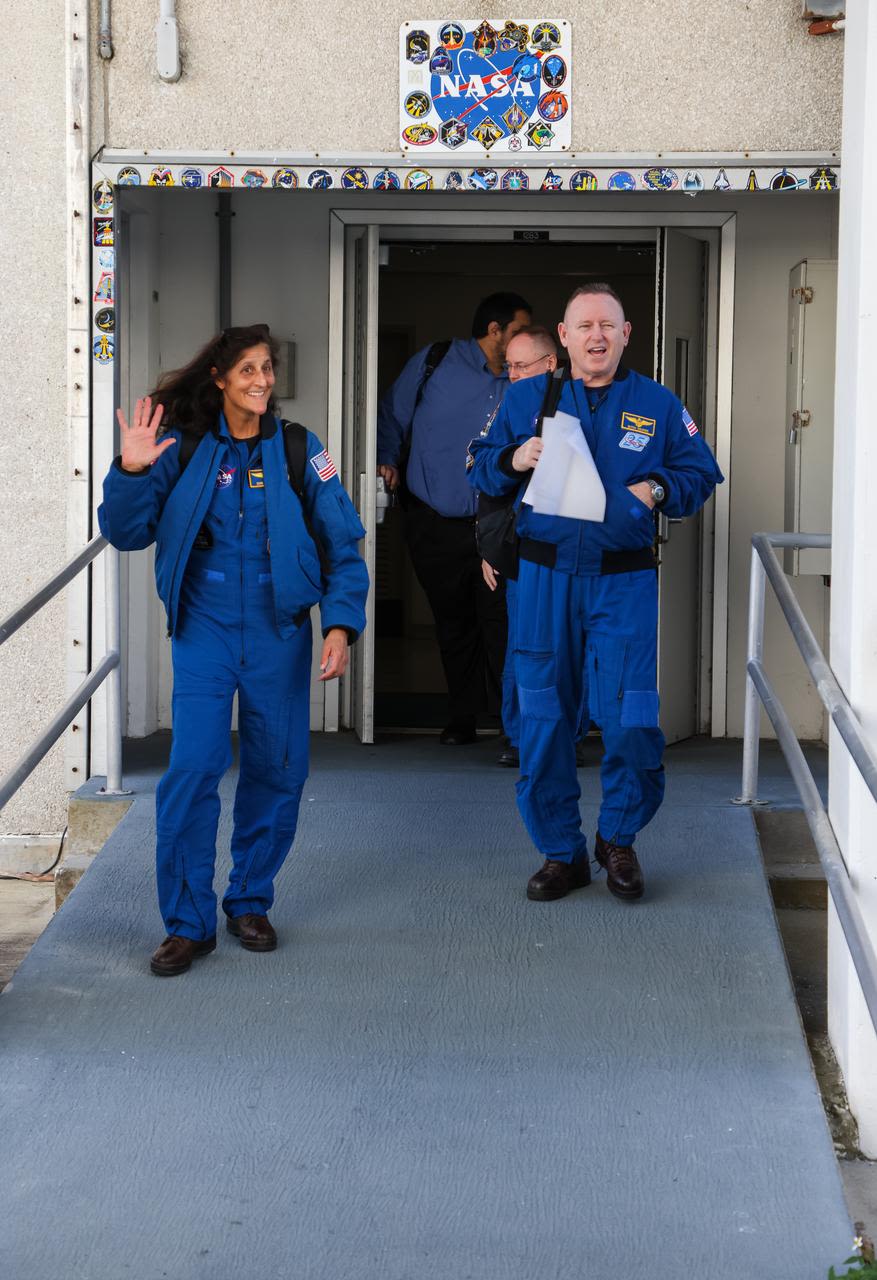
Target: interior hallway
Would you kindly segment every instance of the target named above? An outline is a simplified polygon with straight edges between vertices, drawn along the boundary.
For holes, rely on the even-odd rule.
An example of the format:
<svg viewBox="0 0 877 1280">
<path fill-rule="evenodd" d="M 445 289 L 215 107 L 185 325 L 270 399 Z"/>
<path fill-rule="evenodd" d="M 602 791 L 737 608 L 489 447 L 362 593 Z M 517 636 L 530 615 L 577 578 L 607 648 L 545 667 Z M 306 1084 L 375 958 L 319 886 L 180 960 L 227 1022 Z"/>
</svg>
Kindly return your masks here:
<svg viewBox="0 0 877 1280">
<path fill-rule="evenodd" d="M 156 980 L 146 963 L 162 932 L 153 897 L 154 767 L 127 774 L 139 796 L 105 850 L 29 955 L 0 999 L 4 1087 L 0 1096 L 0 1149 L 6 1190 L 0 1273 L 23 1280 L 260 1276 L 302 1280 L 568 1280 L 707 1275 L 716 1280 L 820 1280 L 848 1254 L 852 1232 L 775 925 L 750 813 L 727 803 L 739 779 L 734 745 L 699 741 L 669 750 L 667 802 L 639 843 L 648 897 L 633 907 L 612 900 L 602 880 L 559 903 L 527 903 L 523 885 L 536 864 L 513 805 L 513 775 L 495 767 L 496 740 L 453 752 L 420 738 L 364 747 L 344 737 L 316 739 L 296 847 L 280 878 L 274 918 L 283 945 L 272 955 L 250 955 L 223 932 L 217 951 L 179 979 Z M 781 766 L 764 780 L 772 797 L 793 794 Z M 586 798 L 594 797 L 594 766 L 579 772 Z M 594 830 L 595 808 L 585 805 L 586 829 Z"/>
</svg>

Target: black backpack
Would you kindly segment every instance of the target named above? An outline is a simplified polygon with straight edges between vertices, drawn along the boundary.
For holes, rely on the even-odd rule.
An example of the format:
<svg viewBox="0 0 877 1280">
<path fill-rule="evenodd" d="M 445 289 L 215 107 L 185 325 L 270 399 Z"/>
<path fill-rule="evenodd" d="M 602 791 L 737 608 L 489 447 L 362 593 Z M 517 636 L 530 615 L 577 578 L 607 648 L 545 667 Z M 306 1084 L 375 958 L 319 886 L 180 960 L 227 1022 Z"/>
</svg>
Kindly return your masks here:
<svg viewBox="0 0 877 1280">
<path fill-rule="evenodd" d="M 518 498 L 531 473 L 525 473 L 519 486 L 510 493 L 499 497 L 493 497 L 479 492 L 475 532 L 478 552 L 501 576 L 514 579 L 518 577 L 519 539 L 516 529 L 518 510 Z M 554 370 L 548 382 L 534 434 L 541 437 L 544 418 L 554 416 L 568 371 L 565 366 Z"/>
</svg>

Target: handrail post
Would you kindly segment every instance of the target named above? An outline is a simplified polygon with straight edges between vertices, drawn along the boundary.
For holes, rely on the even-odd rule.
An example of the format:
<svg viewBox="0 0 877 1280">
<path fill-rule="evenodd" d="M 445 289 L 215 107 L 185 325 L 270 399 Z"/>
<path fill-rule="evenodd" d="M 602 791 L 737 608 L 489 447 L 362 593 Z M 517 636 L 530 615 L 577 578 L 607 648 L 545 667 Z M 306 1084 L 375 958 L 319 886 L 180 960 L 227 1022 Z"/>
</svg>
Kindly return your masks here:
<svg viewBox="0 0 877 1280">
<path fill-rule="evenodd" d="M 759 734 L 761 707 L 758 692 L 748 669 L 748 665 L 752 660 L 761 663 L 763 655 L 765 596 L 765 571 L 753 538 L 750 575 L 750 599 L 747 648 L 747 669 L 745 699 L 742 786 L 741 794 L 733 802 L 742 805 L 755 805 L 761 803 L 757 798 L 759 762 Z"/>
<path fill-rule="evenodd" d="M 128 794 L 123 791 L 122 762 L 120 589 L 120 554 L 113 546 L 105 548 L 105 630 L 107 654 L 117 654 L 119 660 L 107 676 L 106 699 L 106 751 L 107 769 L 105 793 L 109 795 Z"/>
</svg>

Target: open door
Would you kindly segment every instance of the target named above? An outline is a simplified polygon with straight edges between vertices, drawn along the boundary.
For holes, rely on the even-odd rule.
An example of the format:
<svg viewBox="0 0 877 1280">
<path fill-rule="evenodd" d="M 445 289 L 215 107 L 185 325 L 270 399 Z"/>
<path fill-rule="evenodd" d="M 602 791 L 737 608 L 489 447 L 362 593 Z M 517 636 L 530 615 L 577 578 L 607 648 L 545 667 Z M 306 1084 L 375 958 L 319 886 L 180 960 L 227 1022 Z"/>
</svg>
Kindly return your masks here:
<svg viewBox="0 0 877 1280">
<path fill-rule="evenodd" d="M 682 521 L 659 517 L 659 606 L 658 677 L 661 706 L 661 726 L 669 744 L 694 735 L 698 727 L 698 689 L 700 553 L 700 516 Z M 657 379 L 678 395 L 699 425 L 703 420 L 706 243 L 680 231 L 664 228 L 661 234 L 658 279 L 659 339 L 657 345 Z"/>
<path fill-rule="evenodd" d="M 378 266 L 379 232 L 377 226 L 359 227 L 352 226 L 345 229 L 344 378 L 343 439 L 350 442 L 351 456 L 347 474 L 349 490 L 366 532 L 362 552 L 369 571 L 370 586 L 366 609 L 367 624 L 365 631 L 351 651 L 350 681 L 351 685 L 351 723 L 363 743 L 374 742 L 375 566 L 376 526 L 377 368 Z"/>
</svg>

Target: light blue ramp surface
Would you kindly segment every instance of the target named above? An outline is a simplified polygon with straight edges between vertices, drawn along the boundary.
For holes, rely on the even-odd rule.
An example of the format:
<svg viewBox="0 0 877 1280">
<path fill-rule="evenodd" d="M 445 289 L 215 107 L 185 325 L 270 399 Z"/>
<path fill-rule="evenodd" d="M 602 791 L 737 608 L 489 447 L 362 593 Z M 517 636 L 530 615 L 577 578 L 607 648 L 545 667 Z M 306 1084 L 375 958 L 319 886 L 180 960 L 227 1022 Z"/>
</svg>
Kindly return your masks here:
<svg viewBox="0 0 877 1280">
<path fill-rule="evenodd" d="M 641 905 L 619 904 L 600 881 L 558 903 L 528 903 L 525 880 L 537 865 L 515 811 L 512 774 L 495 767 L 496 742 L 456 750 L 415 738 L 368 748 L 340 738 L 317 740 L 296 847 L 280 878 L 274 918 L 283 946 L 271 955 L 250 955 L 223 932 L 216 952 L 179 979 L 156 979 L 146 965 L 163 934 L 154 902 L 152 776 L 138 775 L 141 797 L 0 999 L 0 1179 L 0 1276 L 12 1280 L 626 1280 L 820 1280 L 849 1253 L 852 1233 L 773 918 L 749 812 L 728 805 L 738 786 L 738 760 L 725 745 L 691 744 L 668 751 L 668 801 L 639 843 L 649 891 Z M 579 774 L 593 802 L 594 764 Z"/>
</svg>

